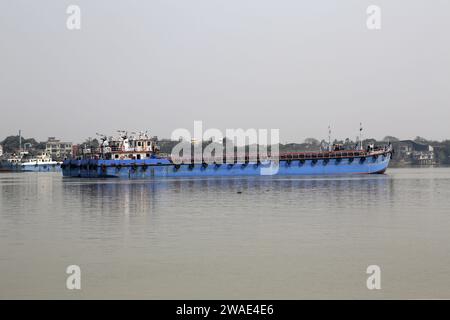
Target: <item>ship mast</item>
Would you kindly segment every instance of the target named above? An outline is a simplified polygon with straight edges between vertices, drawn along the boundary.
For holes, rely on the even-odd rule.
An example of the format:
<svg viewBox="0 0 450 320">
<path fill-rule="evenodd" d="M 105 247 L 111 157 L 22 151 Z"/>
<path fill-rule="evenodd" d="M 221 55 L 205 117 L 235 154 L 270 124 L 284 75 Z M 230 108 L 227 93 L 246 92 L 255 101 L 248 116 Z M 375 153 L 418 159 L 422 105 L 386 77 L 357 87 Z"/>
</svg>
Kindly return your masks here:
<svg viewBox="0 0 450 320">
<path fill-rule="evenodd" d="M 329 124 L 328 129 L 328 151 L 332 151 L 331 142 L 331 127 Z"/>
<path fill-rule="evenodd" d="M 360 134 L 360 150 L 363 150 L 362 133 L 363 127 L 362 128 L 362 124 L 360 121 L 360 130 L 359 128 Z"/>
<path fill-rule="evenodd" d="M 22 151 L 22 140 L 21 131 L 19 128 L 19 155 Z"/>
</svg>

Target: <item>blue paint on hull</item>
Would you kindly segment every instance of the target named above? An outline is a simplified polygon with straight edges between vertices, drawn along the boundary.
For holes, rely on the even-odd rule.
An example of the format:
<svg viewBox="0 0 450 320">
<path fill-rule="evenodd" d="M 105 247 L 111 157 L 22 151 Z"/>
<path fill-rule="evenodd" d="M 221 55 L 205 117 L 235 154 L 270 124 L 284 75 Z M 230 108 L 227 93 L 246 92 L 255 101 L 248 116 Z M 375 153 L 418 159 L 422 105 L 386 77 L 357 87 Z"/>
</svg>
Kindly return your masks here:
<svg viewBox="0 0 450 320">
<path fill-rule="evenodd" d="M 172 163 L 167 159 L 156 159 L 136 160 L 68 160 L 63 163 L 62 169 L 64 177 L 104 178 L 115 177 L 115 178 L 138 179 L 158 177 L 193 177 L 252 176 L 265 175 L 264 171 L 270 167 L 270 163 L 241 163 L 216 165 L 212 164 L 205 166 L 201 164 L 196 164 L 192 165 L 184 164 L 177 166 Z M 276 175 L 326 175 L 367 174 L 382 173 L 387 169 L 391 156 L 388 152 L 387 154 L 376 157 L 371 156 L 366 158 L 357 157 L 353 158 L 306 160 L 294 160 L 290 161 L 284 160 L 280 161 Z"/>
</svg>

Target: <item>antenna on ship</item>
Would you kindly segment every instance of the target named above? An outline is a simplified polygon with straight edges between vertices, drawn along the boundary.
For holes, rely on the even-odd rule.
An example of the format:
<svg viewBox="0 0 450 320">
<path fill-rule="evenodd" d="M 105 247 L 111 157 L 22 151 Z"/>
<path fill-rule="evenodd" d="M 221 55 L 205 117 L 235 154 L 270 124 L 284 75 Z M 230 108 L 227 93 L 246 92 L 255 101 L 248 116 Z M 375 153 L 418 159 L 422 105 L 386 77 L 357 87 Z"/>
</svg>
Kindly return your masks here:
<svg viewBox="0 0 450 320">
<path fill-rule="evenodd" d="M 360 130 L 359 128 L 360 134 L 360 150 L 363 150 L 362 133 L 363 129 L 362 124 L 362 122 L 360 122 Z"/>
<path fill-rule="evenodd" d="M 103 142 L 104 142 L 109 138 L 105 135 L 100 133 L 97 133 L 95 134 L 99 137 L 103 144 Z"/>
<path fill-rule="evenodd" d="M 328 129 L 328 151 L 331 151 L 331 127 L 329 124 Z"/>
</svg>

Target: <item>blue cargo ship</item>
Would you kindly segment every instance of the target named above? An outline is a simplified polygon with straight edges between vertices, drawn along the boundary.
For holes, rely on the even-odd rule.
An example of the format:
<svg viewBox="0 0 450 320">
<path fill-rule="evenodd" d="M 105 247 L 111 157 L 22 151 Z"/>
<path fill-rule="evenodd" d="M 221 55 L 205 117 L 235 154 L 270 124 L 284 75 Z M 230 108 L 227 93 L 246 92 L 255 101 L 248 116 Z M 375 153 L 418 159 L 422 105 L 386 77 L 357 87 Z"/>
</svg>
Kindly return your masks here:
<svg viewBox="0 0 450 320">
<path fill-rule="evenodd" d="M 99 149 L 78 159 L 66 159 L 61 166 L 64 177 L 101 178 L 116 178 L 137 179 L 159 177 L 202 177 L 276 175 L 334 175 L 357 174 L 378 174 L 386 172 L 392 153 L 392 149 L 390 145 L 378 147 L 372 145 L 363 150 L 344 150 L 340 145 L 330 150 L 318 152 L 284 153 L 280 154 L 276 157 L 268 156 L 263 157 L 258 155 L 254 157 L 246 155 L 240 158 L 236 156 L 231 159 L 224 157 L 212 159 L 199 159 L 191 158 L 182 160 L 159 156 L 156 142 L 146 136 L 132 138 L 124 135 L 121 139 L 108 141 L 104 139 Z"/>
</svg>

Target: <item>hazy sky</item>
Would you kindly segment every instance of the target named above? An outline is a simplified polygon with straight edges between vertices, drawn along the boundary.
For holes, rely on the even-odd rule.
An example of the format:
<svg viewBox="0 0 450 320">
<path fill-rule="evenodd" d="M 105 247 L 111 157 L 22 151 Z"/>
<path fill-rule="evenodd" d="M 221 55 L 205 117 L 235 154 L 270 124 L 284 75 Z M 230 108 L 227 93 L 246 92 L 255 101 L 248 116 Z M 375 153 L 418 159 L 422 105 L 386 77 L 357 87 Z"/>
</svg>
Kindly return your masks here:
<svg viewBox="0 0 450 320">
<path fill-rule="evenodd" d="M 333 136 L 340 138 L 355 137 L 358 133 L 359 121 L 363 122 L 366 136 L 381 138 L 387 134 L 409 139 L 419 135 L 435 139 L 450 138 L 450 1 L 446 0 L 329 0 L 139 0 L 38 0 L 0 0 L 0 140 L 21 128 L 25 136 L 33 136 L 43 140 L 48 136 L 77 141 L 100 132 L 112 135 L 117 129 L 141 130 L 149 129 L 155 136 L 168 137 L 175 128 L 193 129 L 193 120 L 203 120 L 206 128 L 279 128 L 282 142 L 300 141 L 309 136 L 326 138 L 329 123 L 333 128 Z M 368 30 L 366 26 L 366 8 L 372 4 L 380 5 L 382 12 L 381 30 Z M 71 3 L 81 7 L 81 30 L 71 31 L 66 28 L 66 9 Z"/>
</svg>

